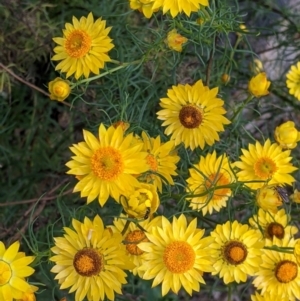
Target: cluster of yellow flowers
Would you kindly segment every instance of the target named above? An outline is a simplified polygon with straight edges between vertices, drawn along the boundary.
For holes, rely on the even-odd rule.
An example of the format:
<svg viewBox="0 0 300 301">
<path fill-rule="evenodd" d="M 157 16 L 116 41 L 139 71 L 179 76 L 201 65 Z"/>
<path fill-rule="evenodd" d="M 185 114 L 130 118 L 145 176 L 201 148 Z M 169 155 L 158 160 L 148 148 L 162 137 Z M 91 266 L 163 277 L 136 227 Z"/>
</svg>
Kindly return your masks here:
<svg viewBox="0 0 300 301">
<path fill-rule="evenodd" d="M 180 84 L 172 86 L 160 100 L 157 117 L 161 122 L 170 141 L 162 142 L 160 136 L 152 137 L 143 131 L 140 135 L 132 131 L 128 123 L 121 121 L 107 127 L 101 123 L 96 136 L 87 130 L 83 130 L 83 141 L 69 147 L 74 156 L 65 164 L 69 169 L 67 173 L 76 177 L 78 181 L 73 189 L 90 203 L 97 199 L 102 208 L 110 198 L 122 206 L 123 213 L 114 219 L 112 224 L 106 226 L 98 214 L 92 219 L 85 217 L 83 222 L 73 219 L 71 228 L 65 227 L 63 237 L 55 237 L 50 260 L 55 263 L 51 270 L 62 289 L 69 289 L 70 293 L 75 292 L 75 301 L 82 301 L 86 296 L 89 301 L 115 300 L 115 294 L 122 294 L 122 285 L 126 284 L 127 270 L 144 280 L 153 280 L 153 287 L 161 284 L 163 297 L 170 291 L 177 294 L 182 287 L 190 294 L 200 291 L 200 285 L 205 283 L 204 272 L 216 275 L 226 284 L 245 282 L 251 278 L 256 291 L 251 297 L 253 301 L 300 299 L 300 240 L 293 237 L 299 230 L 291 224 L 290 216 L 282 206 L 287 197 L 283 186 L 292 184 L 296 181 L 291 174 L 298 169 L 292 163 L 291 151 L 300 139 L 300 134 L 293 121 L 287 121 L 274 129 L 274 144 L 269 138 L 263 143 L 256 141 L 241 150 L 242 154 L 237 161 L 232 161 L 227 153 L 218 154 L 216 150 L 205 153 L 188 171 L 189 175 L 186 179 L 185 200 L 192 210 L 206 215 L 221 211 L 235 194 L 234 185 L 240 183 L 252 192 L 259 210 L 244 225 L 235 219 L 219 224 L 207 235 L 204 228 L 199 228 L 197 218 L 191 219 L 182 213 L 170 220 L 157 213 L 164 185 L 173 186 L 180 158 L 177 151 L 180 145 L 192 151 L 214 145 L 231 122 L 225 115 L 224 100 L 218 96 L 218 87 L 210 88 L 198 79 L 194 84 Z M 91 13 L 79 20 L 74 17 L 72 24 L 66 24 L 63 37 L 55 38 L 54 61 L 61 61 L 55 68 L 78 81 L 83 76 L 88 79 L 92 72 L 97 75 L 107 62 L 112 60 L 107 54 L 114 46 L 108 35 L 111 29 L 101 17 L 95 21 Z M 0 247 L 0 300 L 34 300 L 34 292 L 38 289 L 24 280 L 34 272 L 28 265 L 35 259 L 18 252 L 19 244 L 14 242 L 7 250 L 1 242 Z M 207 0 L 166 1 L 160 0 L 130 0 L 130 8 L 139 10 L 148 18 L 161 9 L 164 14 L 169 12 L 173 18 L 183 11 L 187 16 L 209 4 Z M 265 72 L 259 72 L 248 83 L 249 100 L 268 95 L 270 85 Z M 57 78 L 48 84 L 52 100 L 64 101 L 72 91 L 72 82 L 61 78 Z M 182 45 L 188 41 L 174 29 L 167 34 L 166 43 L 173 51 L 182 52 Z M 300 99 L 300 87 L 296 82 L 300 77 L 300 63 L 289 72 L 287 84 L 291 93 Z M 296 190 L 290 200 L 300 204 L 300 193 Z M 231 79 L 223 75 L 226 82 Z"/>
</svg>

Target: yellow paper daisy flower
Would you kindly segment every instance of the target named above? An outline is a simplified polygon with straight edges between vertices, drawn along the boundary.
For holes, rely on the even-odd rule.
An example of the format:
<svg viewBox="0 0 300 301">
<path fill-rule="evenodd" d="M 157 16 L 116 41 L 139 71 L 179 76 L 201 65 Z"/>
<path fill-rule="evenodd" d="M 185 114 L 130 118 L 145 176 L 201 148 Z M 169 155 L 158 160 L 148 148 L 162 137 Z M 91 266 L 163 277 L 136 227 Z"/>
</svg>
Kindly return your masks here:
<svg viewBox="0 0 300 301">
<path fill-rule="evenodd" d="M 280 252 L 268 249 L 264 249 L 262 255 L 262 262 L 253 282 L 254 286 L 261 290 L 261 294 L 268 293 L 272 296 L 280 296 L 283 298 L 287 298 L 291 299 L 295 298 L 300 299 L 300 270 L 295 257 L 294 254 L 284 252 Z M 288 247 L 293 248 L 295 243 L 294 239 L 286 236 L 284 239 L 280 240 L 275 237 L 271 243 L 266 242 L 268 246 L 274 245 L 287 248 Z"/>
<path fill-rule="evenodd" d="M 176 295 L 182 286 L 191 296 L 193 291 L 200 291 L 200 283 L 205 283 L 202 276 L 203 272 L 209 272 L 213 271 L 211 260 L 211 250 L 210 245 L 214 240 L 210 237 L 203 238 L 204 230 L 197 228 L 197 220 L 195 219 L 188 224 L 185 216 L 181 215 L 178 219 L 174 217 L 172 223 L 162 216 L 162 226 L 154 226 L 145 234 L 150 242 L 143 242 L 138 245 L 140 249 L 146 252 L 143 265 L 140 268 L 144 271 L 143 278 L 148 280 L 154 278 L 152 287 L 156 286 L 162 283 L 162 296 L 166 295 L 171 289 Z"/>
<path fill-rule="evenodd" d="M 134 10 L 138 10 L 143 13 L 146 18 L 151 18 L 152 14 L 157 11 L 159 10 L 159 8 L 153 9 L 154 0 L 129 0 L 130 2 L 130 8 Z"/>
<path fill-rule="evenodd" d="M 204 6 L 208 6 L 209 4 L 208 0 L 174 0 L 170 1 L 160 0 L 155 0 L 154 2 L 153 9 L 160 8 L 162 8 L 164 14 L 169 11 L 170 11 L 170 13 L 173 18 L 177 16 L 179 13 L 183 12 L 188 16 L 190 16 L 191 12 L 196 12 L 200 9 L 200 5 Z"/>
<path fill-rule="evenodd" d="M 81 197 L 87 197 L 87 204 L 97 198 L 101 206 L 105 204 L 109 196 L 113 197 L 118 202 L 121 194 L 127 193 L 140 185 L 139 181 L 132 175 L 142 173 L 149 170 L 145 159 L 148 153 L 141 151 L 143 143 L 132 143 L 134 139 L 133 134 L 130 134 L 125 137 L 122 127 L 118 127 L 110 126 L 107 130 L 102 123 L 99 127 L 99 137 L 98 139 L 90 132 L 83 130 L 83 134 L 85 142 L 81 142 L 70 147 L 71 151 L 76 155 L 66 165 L 71 169 L 66 173 L 74 175 L 80 176 L 80 180 L 74 188 L 74 192 L 81 191 Z"/>
<path fill-rule="evenodd" d="M 101 219 L 97 214 L 93 221 L 86 217 L 83 223 L 75 219 L 72 220 L 73 230 L 67 227 L 64 228 L 65 233 L 64 237 L 58 237 L 54 238 L 55 244 L 51 249 L 55 255 L 50 258 L 51 261 L 55 262 L 55 266 L 50 271 L 57 274 L 54 279 L 57 279 L 60 285 L 60 289 L 70 288 L 69 293 L 76 291 L 75 296 L 75 301 L 82 301 L 86 295 L 89 301 L 101 301 L 106 299 L 114 300 L 115 292 L 122 295 L 121 286 L 126 283 L 126 274 L 123 269 L 133 269 L 134 267 L 126 254 L 125 246 L 122 243 L 122 235 L 118 233 L 114 233 L 109 229 L 105 229 Z"/>
<path fill-rule="evenodd" d="M 75 73 L 75 78 L 78 79 L 82 74 L 87 79 L 92 71 L 95 74 L 99 74 L 99 69 L 103 68 L 105 63 L 111 60 L 107 54 L 114 46 L 111 39 L 108 37 L 111 27 L 106 27 L 106 21 L 100 19 L 99 17 L 94 23 L 94 18 L 91 12 L 87 17 L 81 17 L 79 21 L 77 18 L 73 17 L 73 24 L 66 23 L 65 28 L 63 31 L 63 37 L 59 37 L 53 38 L 54 42 L 59 45 L 54 48 L 55 55 L 51 59 L 55 61 L 62 61 L 56 66 L 55 70 L 59 70 L 66 73 L 67 78 Z"/>
<path fill-rule="evenodd" d="M 236 166 L 242 170 L 237 173 L 238 180 L 242 182 L 249 181 L 254 181 L 250 183 L 245 183 L 245 185 L 253 189 L 257 189 L 260 188 L 266 184 L 286 184 L 290 185 L 296 180 L 289 174 L 298 169 L 289 162 L 293 159 L 290 156 L 291 151 L 287 150 L 283 151 L 279 145 L 275 143 L 271 144 L 271 140 L 267 139 L 263 146 L 257 140 L 256 144 L 249 144 L 249 150 L 242 149 L 243 156 L 240 156 L 241 161 L 235 162 Z"/>
<path fill-rule="evenodd" d="M 236 221 L 232 222 L 229 221 L 224 224 L 220 224 L 211 232 L 211 236 L 215 238 L 215 242 L 209 246 L 210 248 L 216 250 L 217 252 L 214 258 L 213 266 L 215 270 L 212 275 L 218 274 L 220 278 L 223 278 L 225 284 L 227 284 L 234 281 L 238 283 L 247 281 L 247 276 L 253 276 L 260 266 L 261 262 L 261 249 L 263 248 L 264 244 L 261 233 L 257 230 L 252 229 L 247 225 L 240 224 Z"/>
<path fill-rule="evenodd" d="M 275 215 L 265 210 L 259 209 L 258 214 L 253 216 L 249 219 L 249 223 L 253 228 L 258 229 L 262 232 L 265 238 L 272 240 L 274 236 L 281 240 L 286 237 L 293 237 L 298 231 L 297 227 L 289 224 L 291 220 L 290 216 L 286 213 L 284 209 L 279 210 Z"/>
<path fill-rule="evenodd" d="M 251 301 L 294 301 L 293 297 L 292 299 L 291 299 L 287 297 L 283 298 L 280 296 L 276 296 L 268 294 L 270 293 L 265 293 L 262 295 L 257 292 L 255 292 L 255 295 L 251 295 Z"/>
<path fill-rule="evenodd" d="M 202 80 L 198 80 L 195 84 L 191 86 L 187 84 L 175 86 L 168 90 L 167 97 L 161 99 L 160 106 L 164 109 L 156 113 L 159 119 L 164 121 L 162 125 L 167 127 L 165 131 L 166 136 L 172 134 L 171 139 L 175 141 L 175 145 L 178 145 L 183 142 L 186 148 L 190 147 L 193 151 L 198 145 L 202 150 L 206 144 L 213 145 L 215 141 L 219 141 L 219 136 L 217 132 L 224 131 L 223 124 L 228 124 L 231 122 L 223 115 L 227 112 L 223 107 L 224 101 L 218 98 L 217 97 L 218 91 L 217 87 L 210 90 L 208 87 L 203 85 Z"/>
<path fill-rule="evenodd" d="M 120 218 L 115 218 L 113 222 L 114 225 L 110 227 L 113 232 L 122 233 L 123 235 L 123 240 L 126 247 L 127 254 L 132 262 L 134 263 L 135 267 L 131 272 L 135 275 L 137 275 L 142 278 L 144 271 L 138 268 L 144 264 L 144 258 L 146 253 L 138 247 L 138 244 L 142 242 L 147 242 L 149 241 L 145 233 L 149 231 L 152 227 L 157 226 L 161 226 L 162 222 L 161 220 L 161 216 L 156 217 L 150 221 L 149 219 L 141 221 L 137 224 L 131 221 L 124 234 L 123 232 L 126 224 L 129 220 L 125 215 L 121 214 Z"/>
<path fill-rule="evenodd" d="M 235 181 L 234 175 L 230 167 L 229 161 L 226 155 L 224 155 L 217 157 L 215 150 L 212 154 L 207 154 L 205 157 L 201 156 L 199 163 L 193 166 L 193 168 L 189 170 L 190 176 L 187 180 L 188 185 L 186 189 L 188 193 L 191 193 L 198 196 L 186 199 L 190 202 L 190 206 L 195 210 L 201 210 L 204 216 L 208 211 L 211 215 L 214 209 L 219 212 L 221 208 L 226 206 L 228 198 L 233 193 L 229 187 L 218 188 L 218 186 L 226 186 Z"/>
<path fill-rule="evenodd" d="M 300 101 L 300 62 L 297 62 L 297 64 L 292 66 L 291 67 L 286 77 L 287 77 L 286 83 L 287 87 L 289 90 L 289 94 L 290 94 L 294 96 Z"/>
<path fill-rule="evenodd" d="M 154 184 L 161 193 L 162 191 L 162 182 L 164 181 L 170 185 L 175 185 L 172 177 L 177 175 L 176 168 L 177 170 L 176 164 L 180 159 L 175 150 L 175 145 L 173 140 L 165 143 L 161 143 L 161 139 L 160 135 L 155 138 L 150 137 L 144 132 L 142 132 L 142 140 L 144 144 L 142 150 L 147 152 L 148 154 L 146 158 L 150 173 L 146 174 L 144 179 L 146 182 Z"/>
<path fill-rule="evenodd" d="M 24 278 L 28 277 L 34 273 L 34 269 L 28 266 L 28 265 L 34 261 L 35 257 L 33 256 L 27 256 L 22 252 L 18 252 L 20 245 L 19 241 L 15 242 L 6 249 L 4 243 L 0 240 L 0 300 L 12 301 L 19 298 L 26 292 L 31 288 L 30 284 L 25 281 Z"/>
</svg>

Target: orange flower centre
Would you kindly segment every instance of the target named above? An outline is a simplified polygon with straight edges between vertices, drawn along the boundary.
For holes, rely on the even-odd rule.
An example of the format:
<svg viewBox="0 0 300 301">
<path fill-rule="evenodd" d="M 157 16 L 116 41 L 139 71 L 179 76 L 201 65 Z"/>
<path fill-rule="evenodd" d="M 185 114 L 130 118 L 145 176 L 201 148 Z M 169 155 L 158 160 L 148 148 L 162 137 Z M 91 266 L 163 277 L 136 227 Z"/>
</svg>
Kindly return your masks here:
<svg viewBox="0 0 300 301">
<path fill-rule="evenodd" d="M 9 264 L 1 260 L 0 263 L 0 287 L 8 283 L 10 280 L 12 276 L 12 272 L 11 268 Z"/>
<path fill-rule="evenodd" d="M 270 238 L 273 238 L 274 236 L 280 239 L 283 239 L 285 233 L 284 228 L 281 224 L 274 222 L 273 222 L 268 225 L 266 230 L 267 234 Z"/>
<path fill-rule="evenodd" d="M 82 276 L 86 276 L 89 277 L 98 275 L 103 269 L 104 267 L 104 260 L 103 256 L 99 254 L 96 250 L 90 248 L 86 248 L 77 252 L 73 260 L 73 265 L 77 273 Z"/>
<path fill-rule="evenodd" d="M 179 113 L 179 119 L 182 125 L 186 128 L 191 129 L 198 128 L 201 123 L 202 123 L 203 119 L 203 111 L 198 108 L 197 106 L 193 105 L 185 105 L 187 106 L 183 106 Z"/>
<path fill-rule="evenodd" d="M 93 172 L 96 176 L 102 180 L 107 181 L 113 181 L 117 179 L 119 175 L 123 173 L 124 169 L 124 165 L 122 156 L 120 152 L 112 147 L 108 146 L 109 147 L 104 147 L 99 149 L 95 151 L 91 158 L 91 168 Z"/>
<path fill-rule="evenodd" d="M 181 274 L 186 272 L 191 269 L 194 265 L 196 256 L 195 252 L 191 245 L 186 242 L 180 241 L 174 241 L 169 244 L 166 248 L 163 255 L 163 261 L 167 269 L 171 272 L 177 274 Z"/>
<path fill-rule="evenodd" d="M 143 242 L 147 242 L 149 241 L 145 235 L 143 231 L 139 230 L 135 230 L 127 234 L 125 239 L 126 243 L 126 248 L 129 254 L 138 256 L 144 253 L 137 245 L 139 243 Z"/>
<path fill-rule="evenodd" d="M 245 245 L 238 241 L 231 241 L 225 245 L 223 251 L 223 255 L 225 260 L 229 263 L 233 265 L 238 265 L 244 262 L 244 261 L 247 257 L 248 251 L 247 253 L 247 249 Z"/>
<path fill-rule="evenodd" d="M 92 42 L 91 36 L 85 31 L 80 29 L 74 29 L 66 38 L 64 46 L 66 52 L 70 57 L 75 58 L 81 58 L 87 54 L 91 48 Z"/>
<path fill-rule="evenodd" d="M 288 283 L 292 281 L 297 277 L 298 273 L 298 268 L 297 264 L 292 261 L 286 260 L 282 260 L 284 261 L 279 262 L 276 267 L 275 270 L 275 276 L 280 283 Z"/>
<path fill-rule="evenodd" d="M 206 180 L 205 183 L 205 187 L 208 189 L 215 186 L 222 186 L 226 185 L 230 183 L 229 179 L 222 173 L 213 173 L 215 174 L 211 174 Z M 229 195 L 230 195 L 230 189 L 228 188 L 218 188 L 213 191 L 213 195 L 212 200 L 216 201 L 220 201 L 221 200 L 225 197 Z"/>
<path fill-rule="evenodd" d="M 254 169 L 255 175 L 259 177 L 260 179 L 265 180 L 272 178 L 272 177 L 277 170 L 277 167 L 275 163 L 272 159 L 263 157 L 264 158 L 259 158 L 254 165 Z"/>
<path fill-rule="evenodd" d="M 158 164 L 157 160 L 154 155 L 150 154 L 148 154 L 146 158 L 146 161 L 147 163 L 150 167 L 151 171 L 157 172 L 158 170 Z"/>
</svg>

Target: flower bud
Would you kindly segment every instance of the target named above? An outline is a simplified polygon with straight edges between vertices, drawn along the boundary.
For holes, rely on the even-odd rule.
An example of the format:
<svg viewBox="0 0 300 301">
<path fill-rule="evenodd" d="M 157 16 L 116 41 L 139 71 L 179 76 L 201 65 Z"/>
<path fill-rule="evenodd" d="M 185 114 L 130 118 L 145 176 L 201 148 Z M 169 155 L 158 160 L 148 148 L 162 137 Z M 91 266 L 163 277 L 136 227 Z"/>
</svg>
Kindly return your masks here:
<svg viewBox="0 0 300 301">
<path fill-rule="evenodd" d="M 295 123 L 291 121 L 287 121 L 276 128 L 274 134 L 275 139 L 278 144 L 284 149 L 292 149 L 296 147 L 297 143 L 300 139 L 300 134 L 295 127 Z"/>
<path fill-rule="evenodd" d="M 266 73 L 264 72 L 262 72 L 251 78 L 250 82 L 249 80 L 248 88 L 249 92 L 256 97 L 260 97 L 269 94 L 269 93 L 268 89 L 271 83 L 271 82 L 267 80 Z"/>
<path fill-rule="evenodd" d="M 264 210 L 269 212 L 276 213 L 278 210 L 277 206 L 278 207 L 282 205 L 282 199 L 276 189 L 276 185 L 266 185 L 259 189 L 257 190 L 256 199 L 258 206 Z"/>
<path fill-rule="evenodd" d="M 140 219 L 148 219 L 157 209 L 159 205 L 159 198 L 155 187 L 153 184 L 149 184 L 141 183 L 140 187 L 137 188 L 127 196 L 122 196 L 120 202 L 123 207 L 124 211 L 128 214 L 129 217 Z"/>
<path fill-rule="evenodd" d="M 50 81 L 48 85 L 48 89 L 50 93 L 50 99 L 52 100 L 56 100 L 61 102 L 65 100 L 69 95 L 71 91 L 70 84 L 69 86 L 69 81 L 61 79 L 59 76 L 52 81 Z"/>
</svg>

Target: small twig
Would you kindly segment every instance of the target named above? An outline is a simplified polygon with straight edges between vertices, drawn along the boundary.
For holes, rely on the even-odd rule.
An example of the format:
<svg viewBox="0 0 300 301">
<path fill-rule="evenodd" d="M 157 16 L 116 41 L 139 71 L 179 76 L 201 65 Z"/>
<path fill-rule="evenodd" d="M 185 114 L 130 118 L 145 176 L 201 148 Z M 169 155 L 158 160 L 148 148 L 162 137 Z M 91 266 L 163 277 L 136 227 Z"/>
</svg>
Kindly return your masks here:
<svg viewBox="0 0 300 301">
<path fill-rule="evenodd" d="M 36 202 L 40 200 L 43 201 L 43 200 L 46 201 L 54 199 L 58 197 L 59 196 L 66 195 L 73 191 L 73 188 L 72 188 L 58 195 L 50 196 L 45 196 L 40 198 L 36 198 L 27 200 L 16 201 L 14 202 L 0 203 L 0 207 L 12 206 L 16 205 L 25 204 Z M 51 194 L 65 183 L 67 181 L 63 181 L 65 182 L 61 183 L 53 188 L 53 189 L 46 193 L 46 195 L 50 195 Z"/>
<path fill-rule="evenodd" d="M 50 94 L 39 88 L 33 84 L 30 83 L 23 79 L 17 75 L 12 71 L 1 63 L 0 64 L 0 68 L 4 69 L 5 71 L 19 81 L 23 83 L 33 89 L 43 94 L 48 97 L 50 97 Z"/>
<path fill-rule="evenodd" d="M 209 58 L 208 63 L 206 70 L 206 78 L 205 85 L 208 86 L 209 86 L 210 77 L 212 68 L 214 52 L 215 52 L 215 48 L 217 37 L 214 38 L 214 43 L 212 49 L 211 49 Z"/>
</svg>

